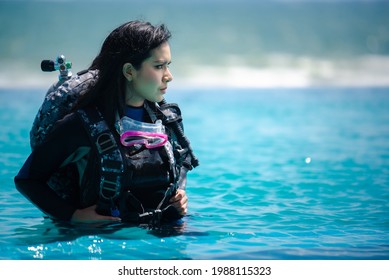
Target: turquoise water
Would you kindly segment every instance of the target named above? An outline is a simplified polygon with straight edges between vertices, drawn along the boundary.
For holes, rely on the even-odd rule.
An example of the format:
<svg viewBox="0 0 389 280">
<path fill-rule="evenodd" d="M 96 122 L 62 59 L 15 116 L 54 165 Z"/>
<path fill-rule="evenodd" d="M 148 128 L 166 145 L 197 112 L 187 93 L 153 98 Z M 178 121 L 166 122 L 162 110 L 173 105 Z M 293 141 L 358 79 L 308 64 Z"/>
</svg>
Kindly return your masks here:
<svg viewBox="0 0 389 280">
<path fill-rule="evenodd" d="M 166 227 L 155 232 L 142 228 L 130 228 L 117 225 L 100 227 L 62 225 L 43 218 L 41 213 L 15 190 L 13 178 L 29 153 L 28 134 L 35 114 L 43 99 L 45 90 L 0 90 L 0 118 L 2 129 L 0 136 L 0 259 L 273 259 L 389 259 L 389 88 L 308 88 L 304 89 L 228 89 L 172 90 L 167 97 L 168 101 L 179 103 L 183 110 L 187 133 L 202 164 L 189 175 L 188 194 L 190 198 L 189 214 L 180 225 Z"/>
</svg>

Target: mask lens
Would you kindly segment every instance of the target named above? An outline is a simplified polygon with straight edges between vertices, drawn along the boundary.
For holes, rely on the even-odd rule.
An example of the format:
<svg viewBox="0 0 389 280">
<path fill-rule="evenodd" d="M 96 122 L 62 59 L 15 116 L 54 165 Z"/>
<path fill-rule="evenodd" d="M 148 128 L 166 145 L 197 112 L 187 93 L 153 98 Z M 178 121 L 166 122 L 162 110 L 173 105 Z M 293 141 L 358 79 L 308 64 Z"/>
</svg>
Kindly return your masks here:
<svg viewBox="0 0 389 280">
<path fill-rule="evenodd" d="M 167 136 L 166 134 L 158 133 L 153 133 L 138 131 L 127 131 L 122 134 L 120 138 L 122 145 L 128 147 L 136 145 L 144 145 L 145 147 L 150 149 L 160 147 L 164 145 L 167 141 Z"/>
</svg>

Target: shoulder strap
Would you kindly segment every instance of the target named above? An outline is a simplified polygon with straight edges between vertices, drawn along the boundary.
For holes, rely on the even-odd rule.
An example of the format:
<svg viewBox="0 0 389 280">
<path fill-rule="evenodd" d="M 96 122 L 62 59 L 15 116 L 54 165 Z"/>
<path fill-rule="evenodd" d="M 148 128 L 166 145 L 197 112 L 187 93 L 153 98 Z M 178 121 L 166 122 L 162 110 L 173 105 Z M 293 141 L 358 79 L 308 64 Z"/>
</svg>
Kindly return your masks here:
<svg viewBox="0 0 389 280">
<path fill-rule="evenodd" d="M 100 200 L 111 203 L 111 212 L 112 216 L 119 216 L 120 214 L 113 201 L 117 199 L 121 191 L 123 176 L 125 169 L 122 156 L 117 143 L 111 131 L 101 115 L 97 108 L 89 108 L 77 111 L 83 121 L 84 126 L 87 131 L 90 138 L 91 142 L 95 144 L 95 149 L 100 159 L 100 193 Z"/>
<path fill-rule="evenodd" d="M 176 136 L 178 141 L 184 150 L 180 151 L 176 151 L 180 154 L 178 157 L 185 158 L 182 164 L 186 169 L 191 170 L 199 165 L 199 159 L 195 156 L 189 140 L 184 133 L 182 122 L 182 116 L 181 111 L 178 105 L 174 103 L 167 103 L 164 98 L 156 107 L 156 108 L 160 113 L 162 117 L 162 121 L 166 126 L 171 128 Z"/>
</svg>

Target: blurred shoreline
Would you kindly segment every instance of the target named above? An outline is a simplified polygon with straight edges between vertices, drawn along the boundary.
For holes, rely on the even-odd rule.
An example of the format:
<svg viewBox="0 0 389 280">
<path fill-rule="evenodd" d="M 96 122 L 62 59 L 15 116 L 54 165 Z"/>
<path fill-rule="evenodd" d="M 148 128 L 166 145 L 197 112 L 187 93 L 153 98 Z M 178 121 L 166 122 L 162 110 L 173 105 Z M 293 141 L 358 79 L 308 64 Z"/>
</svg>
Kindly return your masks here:
<svg viewBox="0 0 389 280">
<path fill-rule="evenodd" d="M 178 72 L 178 78 L 176 82 L 182 87 L 188 86 L 199 87 L 222 87 L 243 88 L 298 87 L 389 87 L 389 56 L 363 56 L 349 60 L 337 60 L 315 59 L 307 57 L 298 57 L 287 55 L 275 55 L 270 58 L 270 64 L 266 67 L 255 67 L 243 65 L 227 66 L 214 66 L 208 65 L 191 67 L 186 76 L 181 77 Z"/>
<path fill-rule="evenodd" d="M 171 84 L 171 88 L 277 88 L 281 87 L 290 88 L 321 87 L 389 87 L 389 56 L 366 55 L 349 60 L 336 60 L 317 59 L 306 57 L 297 57 L 289 55 L 274 55 L 269 57 L 269 64 L 265 67 L 255 67 L 242 64 L 230 65 L 186 65 L 186 67 L 175 65 L 172 70 L 174 80 Z M 35 69 L 29 71 L 27 75 L 15 67 L 14 69 L 0 70 L 0 88 L 47 88 L 58 79 L 58 72 L 47 73 L 41 72 L 38 64 Z M 74 76 L 82 69 L 71 69 Z"/>
<path fill-rule="evenodd" d="M 97 1 L 81 0 L 26 0 L 10 1 L 0 0 L 0 24 L 4 27 L 0 34 L 0 88 L 47 88 L 57 79 L 58 73 L 41 73 L 40 60 L 53 59 L 63 53 L 73 64 L 73 73 L 86 69 L 97 54 L 104 39 L 112 29 L 129 20 L 139 19 L 149 21 L 155 24 L 165 23 L 173 34 L 171 44 L 173 61 L 171 68 L 175 79 L 170 88 L 232 87 L 247 88 L 287 87 L 389 87 L 389 1 L 349 0 L 345 1 L 295 0 L 274 1 L 268 0 L 202 0 L 194 1 L 172 0 L 161 1 L 155 0 L 101 0 Z"/>
</svg>

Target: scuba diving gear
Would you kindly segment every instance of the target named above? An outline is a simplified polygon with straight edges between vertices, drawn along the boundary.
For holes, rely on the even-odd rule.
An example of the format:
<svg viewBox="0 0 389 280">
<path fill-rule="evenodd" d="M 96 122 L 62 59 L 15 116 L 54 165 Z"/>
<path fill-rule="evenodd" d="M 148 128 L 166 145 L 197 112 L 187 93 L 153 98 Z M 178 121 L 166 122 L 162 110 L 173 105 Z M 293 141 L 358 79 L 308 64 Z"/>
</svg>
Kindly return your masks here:
<svg viewBox="0 0 389 280">
<path fill-rule="evenodd" d="M 110 205 L 111 213 L 112 216 L 120 216 L 120 212 L 117 208 L 114 201 L 119 195 L 121 191 L 122 179 L 122 175 L 124 172 L 124 166 L 121 153 L 117 146 L 115 139 L 103 118 L 98 110 L 86 109 L 77 111 L 81 117 L 91 139 L 91 142 L 94 143 L 100 158 L 100 170 L 101 174 L 100 187 L 100 201 L 102 200 Z"/>
<path fill-rule="evenodd" d="M 159 104 L 145 101 L 144 108 L 154 124 L 160 118 L 165 129 L 160 131 L 160 135 L 135 135 L 122 133 L 124 146 L 120 145 L 120 138 L 115 137 L 96 109 L 89 108 L 77 111 L 83 122 L 92 144 L 92 148 L 95 152 L 91 158 L 92 163 L 89 174 L 83 174 L 83 178 L 89 181 L 88 177 L 97 175 L 99 179 L 92 180 L 99 182 L 98 206 L 97 210 L 100 214 L 116 216 L 120 216 L 122 220 L 135 223 L 149 223 L 156 226 L 164 217 L 179 217 L 174 207 L 169 206 L 169 200 L 176 192 L 178 188 L 184 185 L 187 171 L 197 166 L 198 162 L 191 149 L 189 142 L 183 133 L 182 121 L 180 110 L 176 104 L 168 104 L 164 101 Z M 50 132 L 55 122 L 61 119 L 70 112 L 78 98 L 94 86 L 98 78 L 98 70 L 91 70 L 81 72 L 67 80 L 61 80 L 52 86 L 46 94 L 45 99 L 35 119 L 30 134 L 30 143 L 33 150 L 38 145 L 42 143 Z M 145 156 L 149 156 L 156 164 L 161 162 L 161 168 L 155 168 L 151 165 L 146 165 L 144 171 L 142 160 L 138 164 L 136 160 Z M 148 195 L 157 190 L 156 187 L 160 188 L 160 195 L 152 199 L 158 202 L 152 206 L 142 203 L 148 200 Z M 57 172 L 56 180 L 52 184 L 62 186 L 68 174 Z M 134 135 L 137 141 L 141 139 L 142 149 L 138 149 L 134 141 Z M 95 188 L 96 184 L 89 184 L 86 193 Z M 72 184 L 79 184 L 77 179 L 69 178 Z M 155 178 L 156 182 L 149 182 L 150 178 Z M 158 171 L 163 175 L 157 178 Z M 145 197 L 138 196 L 142 191 Z M 164 154 L 163 161 L 159 154 Z M 127 155 L 124 150 L 130 151 Z M 130 186 L 133 191 L 129 192 Z M 51 177 L 48 181 L 53 181 Z M 94 165 L 98 166 L 97 170 Z M 142 178 L 143 182 L 138 178 Z"/>
<path fill-rule="evenodd" d="M 136 145 L 144 145 L 146 148 L 150 149 L 160 147 L 164 145 L 167 142 L 168 138 L 166 134 L 157 133 L 153 133 L 137 131 L 127 131 L 122 134 L 120 139 L 123 146 L 127 146 L 128 147 Z"/>
<path fill-rule="evenodd" d="M 164 128 L 162 124 L 161 120 L 156 120 L 155 124 L 140 122 L 132 119 L 125 116 L 117 122 L 117 129 L 120 135 L 120 140 L 123 146 L 127 146 L 128 147 L 136 145 L 143 145 L 148 149 L 155 148 L 163 146 L 168 140 L 168 136 L 164 133 Z"/>
<path fill-rule="evenodd" d="M 150 133 L 164 133 L 164 128 L 162 124 L 161 120 L 156 120 L 154 124 L 152 123 L 147 123 L 134 120 L 126 116 L 122 118 L 116 123 L 117 129 L 120 135 L 126 131 L 142 131 Z"/>
<path fill-rule="evenodd" d="M 90 70 L 81 72 L 67 80 L 60 80 L 49 88 L 34 120 L 30 133 L 30 145 L 32 149 L 44 141 L 56 122 L 61 119 L 66 115 L 70 113 L 77 99 L 92 87 L 96 83 L 98 76 L 98 70 Z"/>
<path fill-rule="evenodd" d="M 124 158 L 115 138 L 97 108 L 87 108 L 77 111 L 81 118 L 92 143 L 94 143 L 96 152 L 100 158 L 100 184 L 99 197 L 96 210 L 99 214 L 121 217 L 123 221 L 134 223 L 144 223 L 148 222 L 155 226 L 159 224 L 164 216 L 164 213 L 169 206 L 169 199 L 173 196 L 176 191 L 178 178 L 175 171 L 171 170 L 165 180 L 166 184 L 166 189 L 156 208 L 152 209 L 147 208 L 141 203 L 136 194 L 137 189 L 133 186 L 139 183 L 142 187 L 142 182 L 133 178 L 139 169 L 144 169 L 140 166 L 136 167 L 128 164 L 124 164 Z M 164 130 L 162 124 L 156 124 L 140 123 L 145 127 L 149 127 L 149 130 L 160 131 Z M 126 177 L 131 177 L 132 181 L 129 186 Z M 131 155 L 126 155 L 127 161 L 131 159 Z M 150 180 L 146 185 L 154 185 Z M 168 157 L 174 152 L 166 153 Z M 169 169 L 175 166 L 169 164 Z M 164 149 L 169 149 L 169 145 L 167 145 Z M 135 161 L 139 157 L 135 154 Z M 132 185 L 133 191 L 128 188 Z M 169 162 L 174 161 L 174 159 L 169 159 Z M 163 159 L 159 160 L 163 165 Z M 144 185 L 143 189 L 148 188 Z"/>
<path fill-rule="evenodd" d="M 72 72 L 68 70 L 71 69 L 72 65 L 71 61 L 66 61 L 66 59 L 64 55 L 60 55 L 56 58 L 55 62 L 51 60 L 43 60 L 41 63 L 41 70 L 45 72 L 50 72 L 58 70 L 60 71 L 59 80 L 67 80 L 71 78 L 72 76 Z"/>
<path fill-rule="evenodd" d="M 178 141 L 182 146 L 183 150 L 177 152 L 183 154 L 188 153 L 190 157 L 190 163 L 187 159 L 183 163 L 188 170 L 197 167 L 199 164 L 199 160 L 194 154 L 189 141 L 187 137 L 185 136 L 181 122 L 182 122 L 182 117 L 181 112 L 177 104 L 172 103 L 168 104 L 165 99 L 158 103 L 159 107 L 158 109 L 162 118 L 162 122 L 167 126 L 171 128 L 176 136 Z"/>
</svg>

